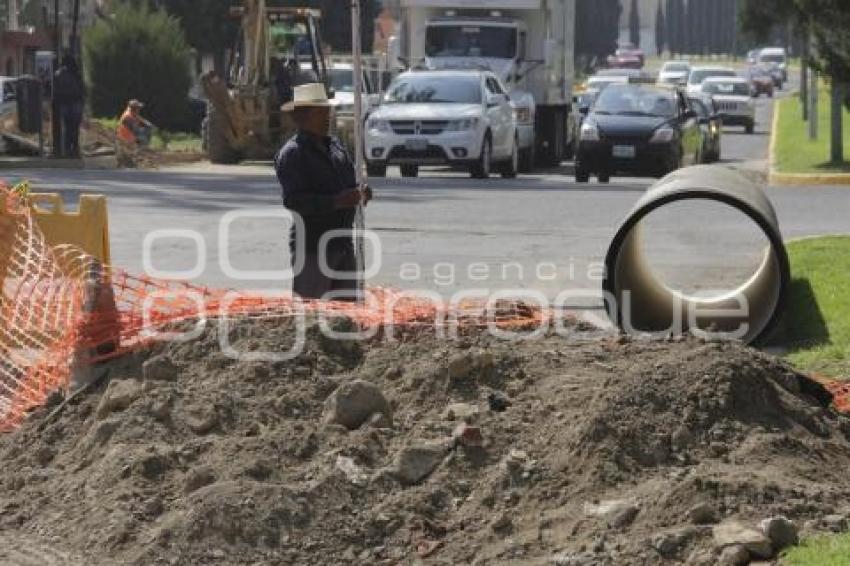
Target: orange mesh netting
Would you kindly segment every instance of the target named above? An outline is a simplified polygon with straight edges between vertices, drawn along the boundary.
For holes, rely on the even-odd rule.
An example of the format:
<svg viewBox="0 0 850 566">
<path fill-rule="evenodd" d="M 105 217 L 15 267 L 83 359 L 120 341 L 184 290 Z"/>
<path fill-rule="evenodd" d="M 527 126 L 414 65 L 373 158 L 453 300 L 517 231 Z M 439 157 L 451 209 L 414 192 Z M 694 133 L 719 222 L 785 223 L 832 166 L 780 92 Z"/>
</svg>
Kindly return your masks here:
<svg viewBox="0 0 850 566">
<path fill-rule="evenodd" d="M 365 303 L 302 301 L 289 296 L 268 297 L 206 288 L 183 282 L 159 280 L 134 275 L 103 265 L 80 250 L 67 246 L 51 247 L 46 243 L 25 197 L 0 184 L 0 366 L 0 433 L 14 429 L 34 407 L 43 405 L 52 391 L 68 388 L 74 367 L 114 357 L 148 345 L 157 338 L 156 333 L 180 321 L 229 317 L 292 317 L 307 314 L 329 317 L 347 316 L 364 328 L 393 326 L 432 329 L 438 326 L 470 327 L 491 325 L 532 330 L 547 323 L 552 312 L 517 301 L 498 301 L 486 306 L 482 300 L 447 306 L 436 299 L 384 289 L 369 289 Z M 836 405 L 842 410 L 850 410 L 850 386 L 827 384 L 837 396 Z"/>
<path fill-rule="evenodd" d="M 157 332 L 181 321 L 225 317 L 289 317 L 307 314 L 329 317 L 347 316 L 364 328 L 388 325 L 434 327 L 438 324 L 464 326 L 487 325 L 533 327 L 542 323 L 547 315 L 541 308 L 531 308 L 519 302 L 501 301 L 488 310 L 478 301 L 447 307 L 436 300 L 385 289 L 369 289 L 365 303 L 304 301 L 288 296 L 267 297 L 201 287 L 182 282 L 151 279 L 106 266 L 72 246 L 50 247 L 42 235 L 26 197 L 0 184 L 0 384 L 0 432 L 14 429 L 31 409 L 44 404 L 50 392 L 69 386 L 74 366 L 100 361 L 149 345 L 156 337 Z"/>
</svg>

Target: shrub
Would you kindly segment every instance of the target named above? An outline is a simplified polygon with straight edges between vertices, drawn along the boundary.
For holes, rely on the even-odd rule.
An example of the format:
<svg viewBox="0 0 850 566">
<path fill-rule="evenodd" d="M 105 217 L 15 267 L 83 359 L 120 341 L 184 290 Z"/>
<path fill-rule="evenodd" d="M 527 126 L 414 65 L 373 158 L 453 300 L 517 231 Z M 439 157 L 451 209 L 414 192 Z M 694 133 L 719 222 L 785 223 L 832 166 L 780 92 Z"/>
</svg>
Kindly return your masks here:
<svg viewBox="0 0 850 566">
<path fill-rule="evenodd" d="M 92 114 L 98 117 L 116 117 L 123 111 L 128 100 L 135 98 L 141 100 L 147 106 L 142 114 L 160 128 L 177 129 L 186 123 L 188 109 L 187 94 L 191 84 L 189 68 L 190 53 L 184 34 L 178 21 L 163 11 L 152 11 L 143 4 L 119 6 L 110 19 L 98 21 L 84 36 L 84 58 L 88 81 Z"/>
</svg>

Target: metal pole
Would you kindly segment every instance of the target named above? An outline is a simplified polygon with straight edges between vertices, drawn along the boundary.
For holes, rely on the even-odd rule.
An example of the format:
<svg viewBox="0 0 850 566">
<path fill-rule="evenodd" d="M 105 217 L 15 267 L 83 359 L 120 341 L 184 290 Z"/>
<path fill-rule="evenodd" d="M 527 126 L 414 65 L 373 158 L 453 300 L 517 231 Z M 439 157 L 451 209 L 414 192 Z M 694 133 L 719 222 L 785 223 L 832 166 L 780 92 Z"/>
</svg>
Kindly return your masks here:
<svg viewBox="0 0 850 566">
<path fill-rule="evenodd" d="M 843 85 L 837 78 L 833 77 L 831 89 L 831 138 L 830 142 L 831 152 L 831 161 L 834 165 L 844 163 L 843 130 L 842 126 L 843 118 L 844 89 Z"/>
<path fill-rule="evenodd" d="M 802 111 L 802 119 L 806 122 L 809 118 L 809 104 L 808 83 L 809 79 L 808 72 L 809 68 L 808 63 L 808 59 L 809 45 L 806 37 L 802 42 L 801 57 L 801 72 L 800 79 L 801 83 L 800 96 Z"/>
<path fill-rule="evenodd" d="M 810 81 L 809 90 L 809 125 L 808 132 L 810 140 L 816 140 L 818 136 L 818 122 L 819 118 L 818 99 L 818 73 L 815 68 L 811 68 L 809 74 Z M 812 60 L 816 60 L 817 55 L 814 43 L 814 37 L 812 32 L 810 32 L 809 40 L 810 42 L 810 56 Z"/>
<path fill-rule="evenodd" d="M 352 0 L 351 6 L 353 72 L 354 102 L 354 145 L 357 186 L 363 188 L 367 182 L 365 167 L 363 137 L 362 92 L 363 88 L 362 55 L 362 49 L 360 31 L 360 0 Z M 358 300 L 363 300 L 365 285 L 365 243 L 364 239 L 365 223 L 365 211 L 362 204 L 357 207 L 355 218 L 355 244 L 357 279 L 356 284 Z"/>
</svg>

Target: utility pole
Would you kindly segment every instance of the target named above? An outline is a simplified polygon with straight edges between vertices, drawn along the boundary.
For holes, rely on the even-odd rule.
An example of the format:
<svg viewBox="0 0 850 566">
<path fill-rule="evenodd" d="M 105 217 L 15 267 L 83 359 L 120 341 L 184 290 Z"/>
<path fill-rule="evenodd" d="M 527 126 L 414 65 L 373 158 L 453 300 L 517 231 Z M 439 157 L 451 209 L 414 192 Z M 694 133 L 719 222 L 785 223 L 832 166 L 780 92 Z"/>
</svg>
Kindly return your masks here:
<svg viewBox="0 0 850 566">
<path fill-rule="evenodd" d="M 54 54 L 53 59 L 54 63 L 51 70 L 51 119 L 52 141 L 52 156 L 55 158 L 63 157 L 61 129 L 61 118 L 59 114 L 59 109 L 55 99 L 55 89 L 52 85 L 53 77 L 60 63 L 61 51 L 61 34 L 59 4 L 59 0 L 54 0 Z"/>
<path fill-rule="evenodd" d="M 833 77 L 831 87 L 831 162 L 834 164 L 840 164 L 844 162 L 843 134 L 842 128 L 843 116 L 843 106 L 844 84 Z"/>
<path fill-rule="evenodd" d="M 809 44 L 807 35 L 801 43 L 801 75 L 800 82 L 801 86 L 800 93 L 800 98 L 802 110 L 802 117 L 803 121 L 807 121 L 809 118 L 809 95 L 808 90 L 809 72 Z"/>
<path fill-rule="evenodd" d="M 816 140 L 818 136 L 818 122 L 819 118 L 818 111 L 818 72 L 813 68 L 809 72 L 810 77 L 809 96 L 809 126 L 808 131 L 810 140 Z M 814 37 L 811 31 L 809 33 L 810 50 L 812 61 L 816 56 L 816 50 L 814 44 Z"/>
</svg>

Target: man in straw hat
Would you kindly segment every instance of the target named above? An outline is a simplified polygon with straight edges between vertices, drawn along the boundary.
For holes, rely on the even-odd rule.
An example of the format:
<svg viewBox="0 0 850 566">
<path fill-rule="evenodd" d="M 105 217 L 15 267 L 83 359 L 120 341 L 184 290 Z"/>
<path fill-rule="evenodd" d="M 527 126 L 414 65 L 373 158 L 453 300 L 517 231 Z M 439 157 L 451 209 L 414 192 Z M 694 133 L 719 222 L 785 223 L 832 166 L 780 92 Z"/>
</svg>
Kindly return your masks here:
<svg viewBox="0 0 850 566">
<path fill-rule="evenodd" d="M 275 169 L 282 188 L 284 206 L 301 217 L 304 226 L 293 225 L 290 242 L 293 266 L 296 270 L 292 291 L 304 298 L 325 298 L 328 293 L 334 293 L 334 299 L 356 299 L 356 261 L 352 238 L 353 224 L 357 207 L 370 201 L 373 193 L 369 187 L 358 187 L 352 159 L 339 139 L 329 135 L 331 122 L 331 108 L 323 83 L 310 83 L 294 87 L 294 99 L 283 106 L 283 110 L 290 113 L 297 130 L 296 135 L 286 142 L 275 158 Z M 328 241 L 322 242 L 322 236 L 338 230 Z M 320 244 L 324 249 L 324 259 L 320 253 Z"/>
</svg>

